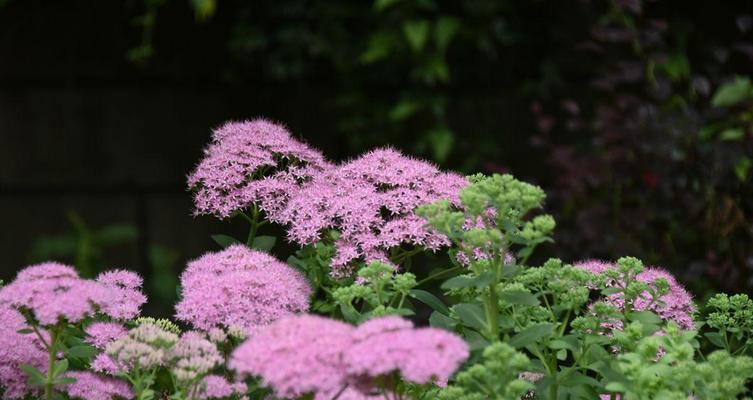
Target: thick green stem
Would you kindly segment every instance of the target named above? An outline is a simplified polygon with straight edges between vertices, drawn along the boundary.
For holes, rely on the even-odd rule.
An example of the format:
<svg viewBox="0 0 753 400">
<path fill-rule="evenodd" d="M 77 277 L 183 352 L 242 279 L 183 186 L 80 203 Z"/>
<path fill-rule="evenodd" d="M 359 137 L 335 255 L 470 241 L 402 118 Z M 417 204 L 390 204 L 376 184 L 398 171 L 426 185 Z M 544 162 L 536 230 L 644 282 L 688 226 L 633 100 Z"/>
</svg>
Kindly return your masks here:
<svg viewBox="0 0 753 400">
<path fill-rule="evenodd" d="M 487 324 L 487 338 L 495 342 L 499 337 L 499 311 L 498 298 L 496 288 L 499 282 L 501 273 L 501 267 L 500 263 L 497 263 L 494 268 L 494 279 L 488 288 L 488 292 L 485 297 L 484 304 L 485 313 Z"/>
<path fill-rule="evenodd" d="M 50 343 L 47 349 L 48 351 L 47 375 L 44 387 L 45 399 L 48 400 L 52 400 L 53 388 L 53 378 L 54 380 L 53 371 L 55 361 L 57 357 L 56 350 L 55 350 L 58 337 L 57 329 L 53 328 L 50 331 Z"/>
<path fill-rule="evenodd" d="M 244 213 L 240 214 L 250 223 L 250 228 L 246 244 L 247 244 L 248 248 L 252 246 L 259 226 L 260 226 L 258 219 L 259 217 L 259 210 L 257 205 L 253 205 L 251 211 L 251 215 L 250 217 Z"/>
</svg>

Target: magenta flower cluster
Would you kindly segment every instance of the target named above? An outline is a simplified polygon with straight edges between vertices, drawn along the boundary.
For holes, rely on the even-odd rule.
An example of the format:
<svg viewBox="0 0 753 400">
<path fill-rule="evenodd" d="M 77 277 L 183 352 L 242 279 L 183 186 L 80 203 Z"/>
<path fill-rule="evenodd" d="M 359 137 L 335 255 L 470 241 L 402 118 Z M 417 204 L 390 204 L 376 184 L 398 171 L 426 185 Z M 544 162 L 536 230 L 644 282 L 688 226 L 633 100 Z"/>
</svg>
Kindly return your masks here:
<svg viewBox="0 0 753 400">
<path fill-rule="evenodd" d="M 354 160 L 327 169 L 291 195 L 287 206 L 282 212 L 270 214 L 270 220 L 288 225 L 288 239 L 302 245 L 312 243 L 319 239 L 321 232 L 327 229 L 336 229 L 341 235 L 335 246 L 336 252 L 332 262 L 334 276 L 349 273 L 345 266 L 355 260 L 390 262 L 388 250 L 403 244 L 420 246 L 433 251 L 449 244 L 449 239 L 428 227 L 425 220 L 415 215 L 413 211 L 419 205 L 443 199 L 458 203 L 458 190 L 468 183 L 462 176 L 452 173 L 441 172 L 432 164 L 404 156 L 397 151 L 389 148 L 371 151 Z"/>
<path fill-rule="evenodd" d="M 100 376 L 91 372 L 85 371 L 73 371 L 66 373 L 67 377 L 75 379 L 75 382 L 69 384 L 64 386 L 65 392 L 73 399 L 97 400 L 126 399 L 132 399 L 134 395 L 129 385 L 124 381 L 113 378 Z"/>
<path fill-rule="evenodd" d="M 27 379 L 21 368 L 22 365 L 28 364 L 42 371 L 46 371 L 47 353 L 41 340 L 33 333 L 20 333 L 29 326 L 20 312 L 5 305 L 0 305 L 0 326 L 3 330 L 0 340 L 0 386 L 4 389 L 3 396 L 8 399 L 19 399 L 24 397 L 30 390 L 26 383 Z"/>
<path fill-rule="evenodd" d="M 242 375 L 260 376 L 263 382 L 275 390 L 276 395 L 284 398 L 301 396 L 312 392 L 319 399 L 332 398 L 344 388 L 349 387 L 347 398 L 365 398 L 376 388 L 372 384 L 376 378 L 396 373 L 407 381 L 419 384 L 429 383 L 444 384 L 450 376 L 469 355 L 468 346 L 462 339 L 446 331 L 434 328 L 414 328 L 410 321 L 394 316 L 383 317 L 370 320 L 357 327 L 338 321 L 311 315 L 302 315 L 280 319 L 258 333 L 236 349 L 229 362 L 229 367 Z"/>
<path fill-rule="evenodd" d="M 229 122 L 213 131 L 212 140 L 204 152 L 205 156 L 188 178 L 188 187 L 194 190 L 195 214 L 211 214 L 223 219 L 256 203 L 266 210 L 275 210 L 284 204 L 289 193 L 302 183 L 310 179 L 312 175 L 328 166 L 321 153 L 294 139 L 284 127 L 264 119 L 257 119 L 252 121 L 236 122 Z"/>
<path fill-rule="evenodd" d="M 413 210 L 419 205 L 445 199 L 458 204 L 458 190 L 468 184 L 465 178 L 455 173 L 442 172 L 432 164 L 405 156 L 390 148 L 374 150 L 348 162 L 337 165 L 324 160 L 320 153 L 293 139 L 283 127 L 264 120 L 228 123 L 216 130 L 204 157 L 188 180 L 189 187 L 196 190 L 194 201 L 196 214 L 212 214 L 225 217 L 254 205 L 259 206 L 271 221 L 286 225 L 288 239 L 303 246 L 317 241 L 325 230 L 336 229 L 340 235 L 332 263 L 334 276 L 341 276 L 349 272 L 346 266 L 355 260 L 388 262 L 388 250 L 403 243 L 435 250 L 450 243 L 446 237 L 426 227 L 426 221 L 414 215 Z"/>
<path fill-rule="evenodd" d="M 251 335 L 258 327 L 266 325 L 284 316 L 307 311 L 309 306 L 310 287 L 303 275 L 296 270 L 282 263 L 268 254 L 252 250 L 243 245 L 233 245 L 221 251 L 208 253 L 197 259 L 190 262 L 181 277 L 182 298 L 176 306 L 176 317 L 203 331 L 209 331 L 215 328 L 238 328 Z"/>
<path fill-rule="evenodd" d="M 633 309 L 637 311 L 651 311 L 655 313 L 665 321 L 675 321 L 682 329 L 690 330 L 694 328 L 693 317 L 696 311 L 690 294 L 675 278 L 672 274 L 660 268 L 647 268 L 636 275 L 636 280 L 645 283 L 651 287 L 655 288 L 655 280 L 662 278 L 669 283 L 669 292 L 659 298 L 660 302 L 654 302 L 650 294 L 645 292 L 636 299 L 632 305 Z M 575 267 L 587 270 L 598 275 L 607 270 L 617 268 L 616 264 L 597 260 L 589 260 L 574 264 Z M 623 308 L 625 302 L 622 292 L 607 296 L 606 302 L 618 308 Z M 620 284 L 615 282 L 611 285 Z"/>
<path fill-rule="evenodd" d="M 60 321 L 77 322 L 89 316 L 99 313 L 114 319 L 129 319 L 137 316 L 141 305 L 146 302 L 146 298 L 140 290 L 141 278 L 129 271 L 114 271 L 104 273 L 98 276 L 96 281 L 81 279 L 73 267 L 57 263 L 44 263 L 28 267 L 21 271 L 15 280 L 0 290 L 0 304 L 18 309 L 28 310 L 41 325 L 54 325 Z"/>
</svg>

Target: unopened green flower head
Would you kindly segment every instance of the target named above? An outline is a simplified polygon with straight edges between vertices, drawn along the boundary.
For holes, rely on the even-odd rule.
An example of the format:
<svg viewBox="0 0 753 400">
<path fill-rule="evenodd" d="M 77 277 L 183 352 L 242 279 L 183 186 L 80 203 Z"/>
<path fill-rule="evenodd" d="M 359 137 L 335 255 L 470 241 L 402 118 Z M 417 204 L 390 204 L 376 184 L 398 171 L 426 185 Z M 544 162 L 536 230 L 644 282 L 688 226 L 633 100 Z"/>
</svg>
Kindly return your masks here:
<svg viewBox="0 0 753 400">
<path fill-rule="evenodd" d="M 134 321 L 137 326 L 148 324 L 155 325 L 161 329 L 171 333 L 180 334 L 181 332 L 180 328 L 173 322 L 167 319 L 157 319 L 150 317 L 139 317 Z"/>
<path fill-rule="evenodd" d="M 403 273 L 401 274 L 396 274 L 394 278 L 393 287 L 396 291 L 401 292 L 406 292 L 415 287 L 417 283 L 415 274 L 409 273 Z"/>
</svg>

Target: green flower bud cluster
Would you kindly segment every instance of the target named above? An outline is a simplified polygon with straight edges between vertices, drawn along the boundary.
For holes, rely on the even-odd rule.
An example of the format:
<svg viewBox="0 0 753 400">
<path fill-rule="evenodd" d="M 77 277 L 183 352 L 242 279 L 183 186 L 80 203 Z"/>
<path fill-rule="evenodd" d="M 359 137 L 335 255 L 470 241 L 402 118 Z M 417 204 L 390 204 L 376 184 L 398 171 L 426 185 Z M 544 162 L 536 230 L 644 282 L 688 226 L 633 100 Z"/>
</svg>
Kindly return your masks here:
<svg viewBox="0 0 753 400">
<path fill-rule="evenodd" d="M 394 314 L 402 315 L 409 311 L 401 308 L 410 290 L 414 288 L 417 284 L 415 275 L 411 273 L 395 273 L 394 267 L 381 262 L 375 261 L 360 269 L 357 274 L 358 278 L 357 283 L 347 286 L 340 287 L 333 291 L 332 297 L 339 306 L 345 318 L 351 322 L 357 322 L 367 317 Z"/>
<path fill-rule="evenodd" d="M 648 336 L 639 340 L 633 351 L 620 354 L 612 365 L 613 374 L 608 374 L 606 390 L 619 393 L 626 399 L 684 399 L 693 398 L 714 400 L 733 399 L 745 390 L 746 383 L 753 375 L 753 359 L 746 356 L 735 357 L 724 351 L 718 351 L 710 354 L 705 361 L 697 361 L 694 357 L 697 345 L 696 332 L 690 331 L 682 331 L 675 323 L 669 323 L 664 330 L 664 334 Z M 634 322 L 619 334 L 618 342 L 626 342 L 639 337 L 642 330 L 639 323 Z"/>
<path fill-rule="evenodd" d="M 434 397 L 440 400 L 482 400 L 492 398 L 503 400 L 518 400 L 533 387 L 531 383 L 519 378 L 520 374 L 529 370 L 531 366 L 530 360 L 524 355 L 505 343 L 496 342 L 485 348 L 480 361 L 464 371 L 458 374 L 453 385 L 439 391 Z"/>
</svg>

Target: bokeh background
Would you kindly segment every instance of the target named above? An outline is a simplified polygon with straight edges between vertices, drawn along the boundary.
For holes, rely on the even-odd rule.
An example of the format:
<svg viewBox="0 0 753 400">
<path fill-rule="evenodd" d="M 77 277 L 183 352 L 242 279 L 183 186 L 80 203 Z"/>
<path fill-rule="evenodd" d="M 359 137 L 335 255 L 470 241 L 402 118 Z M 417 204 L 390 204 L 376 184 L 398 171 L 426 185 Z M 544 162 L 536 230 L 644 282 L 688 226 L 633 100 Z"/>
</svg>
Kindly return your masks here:
<svg viewBox="0 0 753 400">
<path fill-rule="evenodd" d="M 184 177 L 200 157 L 212 128 L 227 120 L 264 116 L 286 123 L 292 132 L 337 161 L 377 146 L 390 146 L 466 173 L 508 172 L 544 187 L 549 194 L 546 210 L 558 217 L 557 243 L 538 252 L 570 260 L 634 255 L 672 270 L 701 297 L 713 290 L 752 292 L 753 276 L 753 5 L 750 1 L 534 0 L 362 0 L 132 0 L 128 1 L 44 0 L 0 0 L 0 278 L 8 280 L 24 265 L 52 258 L 76 264 L 85 276 L 113 266 L 135 269 L 145 276 L 151 299 L 148 314 L 170 315 L 177 275 L 188 260 L 218 247 L 209 236 L 220 232 L 242 236 L 244 223 L 193 216 Z"/>
</svg>

